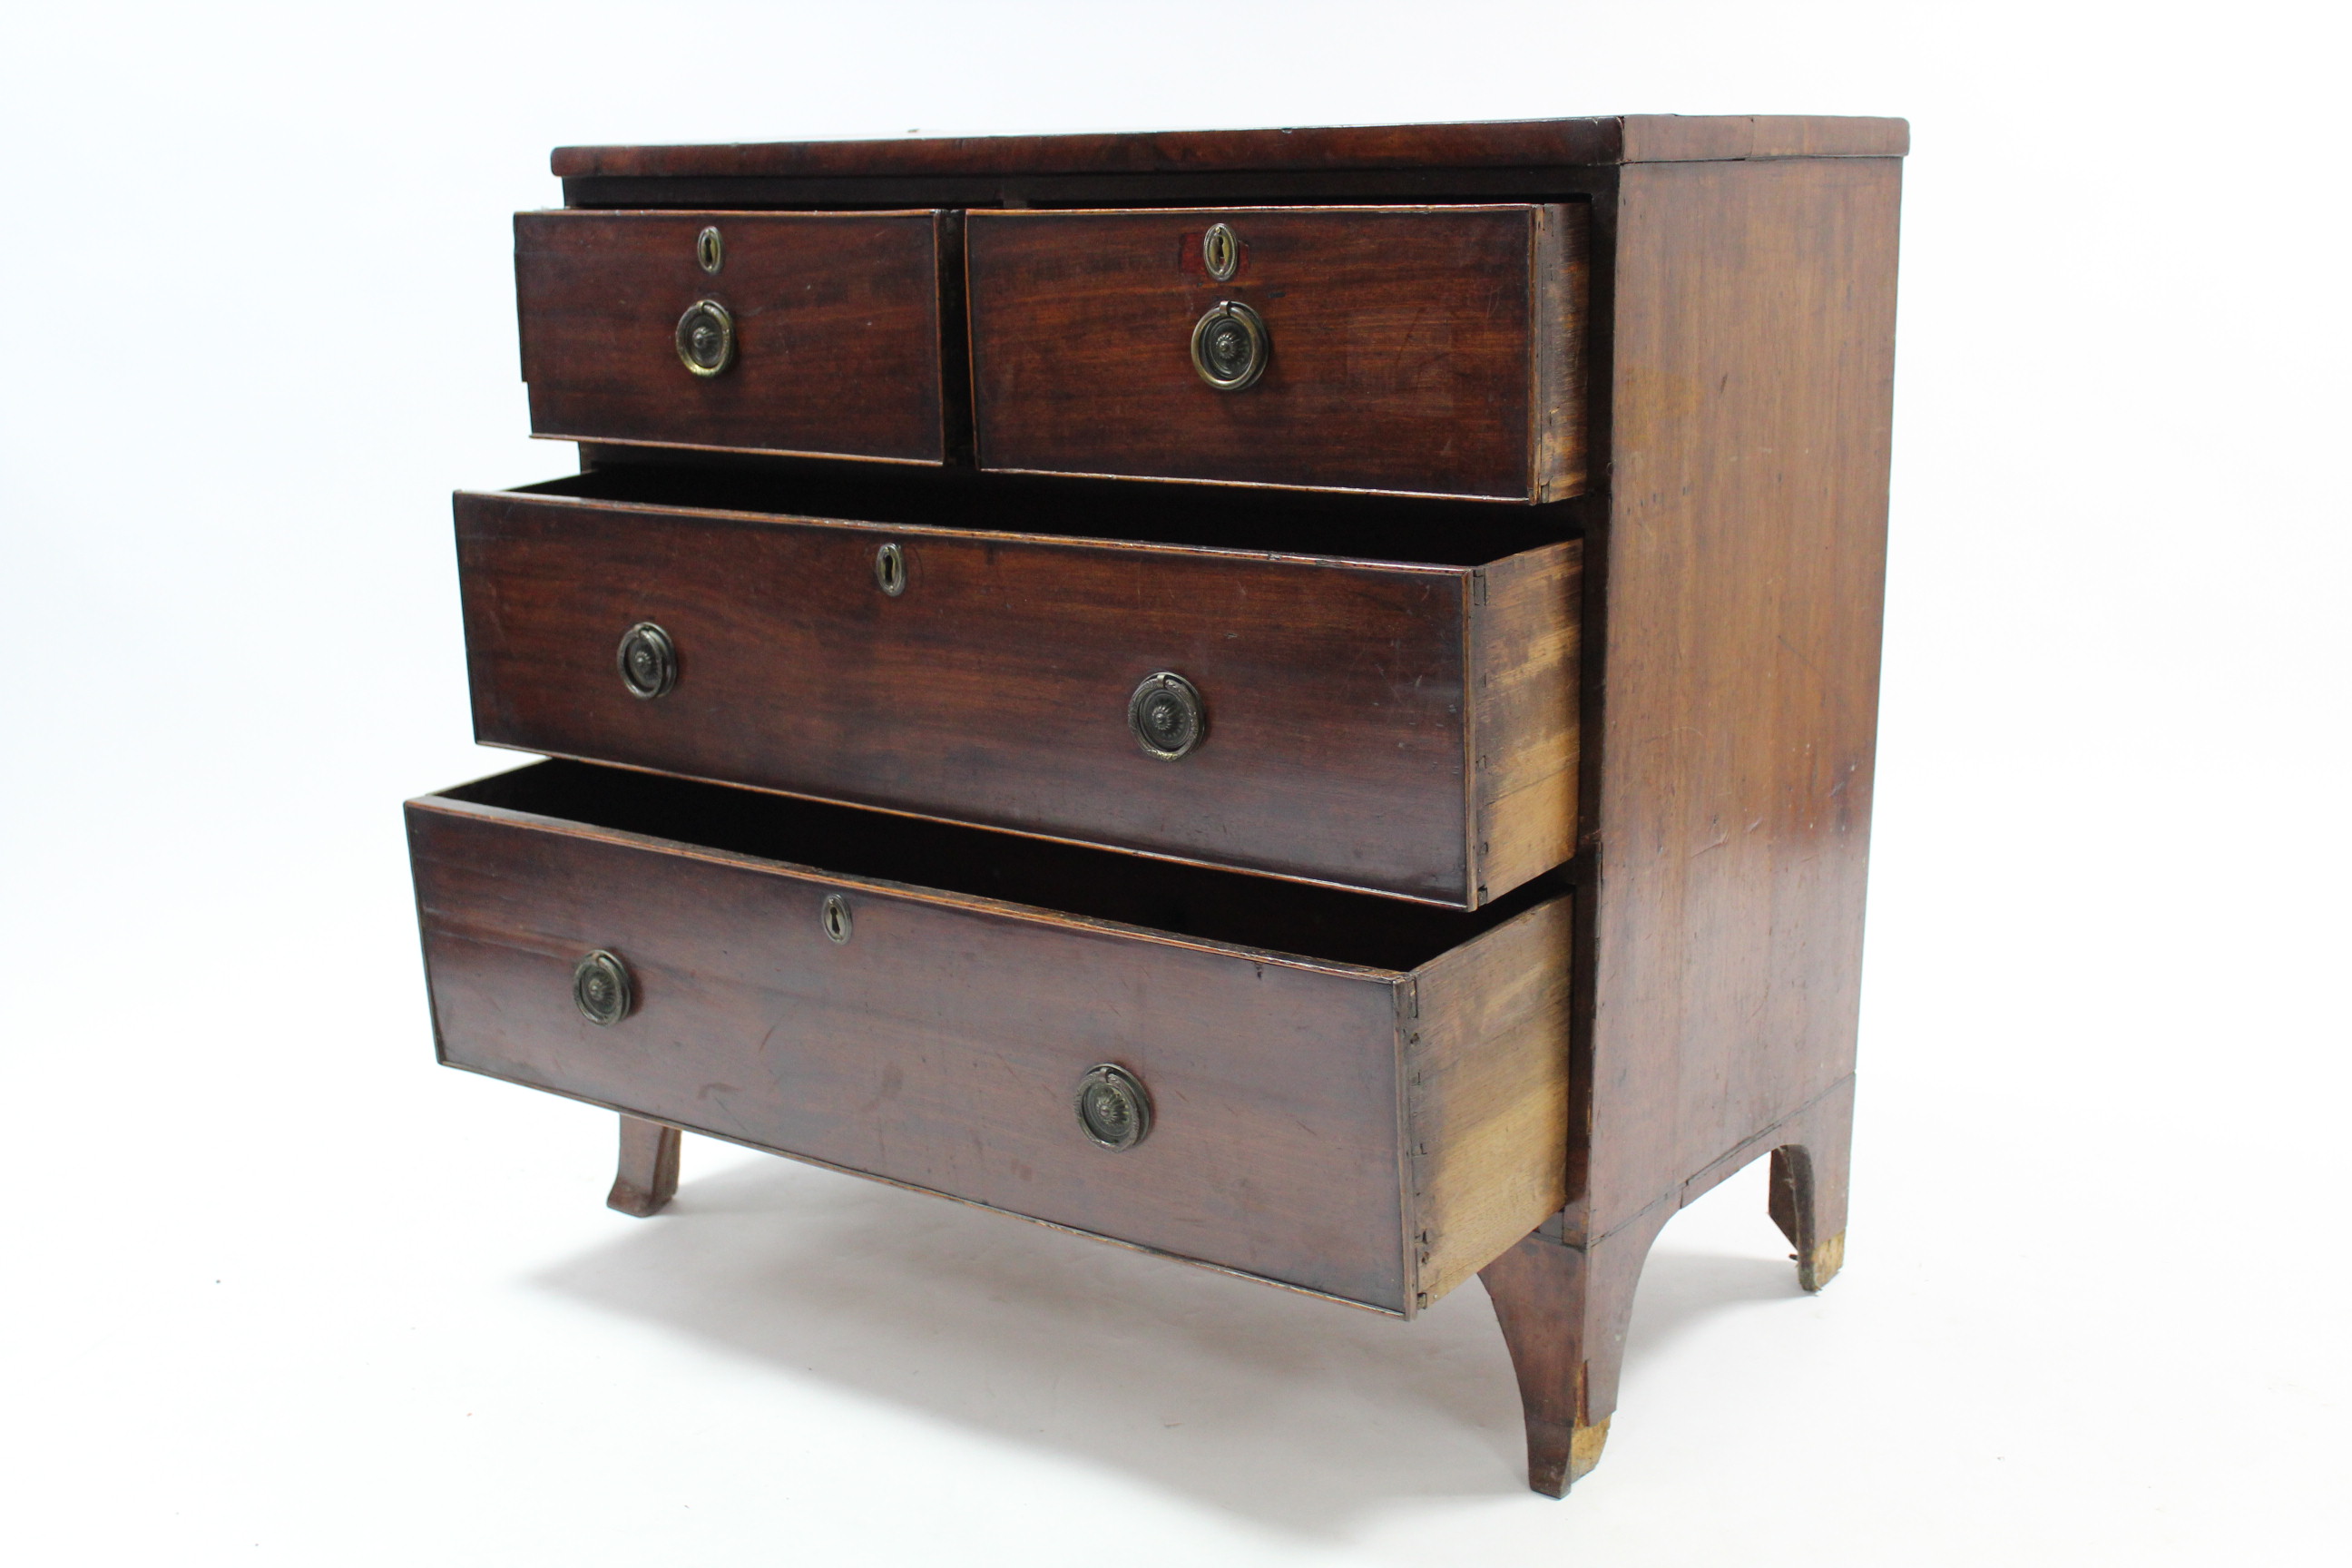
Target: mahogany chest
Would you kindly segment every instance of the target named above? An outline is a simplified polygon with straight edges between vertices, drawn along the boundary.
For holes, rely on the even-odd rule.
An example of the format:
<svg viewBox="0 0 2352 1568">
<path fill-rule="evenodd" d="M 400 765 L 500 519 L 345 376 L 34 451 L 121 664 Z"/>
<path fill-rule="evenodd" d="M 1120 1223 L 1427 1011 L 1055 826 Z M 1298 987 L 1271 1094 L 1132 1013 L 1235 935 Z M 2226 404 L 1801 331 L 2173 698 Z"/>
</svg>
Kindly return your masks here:
<svg viewBox="0 0 2352 1568">
<path fill-rule="evenodd" d="M 519 490 L 457 496 L 456 528 L 476 737 L 551 759 L 408 803 L 410 843 L 439 1060 L 620 1112 L 615 1208 L 651 1215 L 673 1194 L 684 1128 L 1405 1319 L 1477 1275 L 1494 1300 L 1526 1403 L 1531 1485 L 1558 1496 L 1601 1455 L 1642 1258 L 1675 1209 L 1759 1155 L 1808 1290 L 1842 1262 L 1884 566 L 1901 121 L 1632 117 L 1454 126 L 558 150 L 566 207 L 515 219 L 522 367 L 536 435 L 579 443 L 579 473 Z"/>
</svg>

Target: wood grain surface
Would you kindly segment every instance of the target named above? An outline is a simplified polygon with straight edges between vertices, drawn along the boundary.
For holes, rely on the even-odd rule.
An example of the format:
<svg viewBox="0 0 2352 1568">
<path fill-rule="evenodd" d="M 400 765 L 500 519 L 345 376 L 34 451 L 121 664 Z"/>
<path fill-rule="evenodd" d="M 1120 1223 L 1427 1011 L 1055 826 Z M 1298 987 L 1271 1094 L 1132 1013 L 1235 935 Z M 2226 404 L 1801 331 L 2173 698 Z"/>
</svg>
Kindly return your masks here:
<svg viewBox="0 0 2352 1568">
<path fill-rule="evenodd" d="M 1459 205 L 1502 201 L 1551 203 L 1593 198 L 1613 190 L 1619 164 L 1552 164 L 1540 166 L 1386 167 L 1315 172 L 1247 170 L 1147 173 L 845 175 L 576 176 L 562 181 L 563 200 L 570 208 L 611 210 L 772 208 L 782 210 L 905 209 L 1163 208 L 1328 204 L 1390 205 Z"/>
<path fill-rule="evenodd" d="M 1586 1235 L 1605 1235 L 1853 1070 L 1877 702 L 1890 444 L 1898 165 L 1893 159 L 1648 164 L 1624 171 L 1616 218 L 1612 495 L 1607 529 L 1602 710 L 1585 729 L 1602 737 L 1581 896 L 1590 900 L 1592 936 L 1587 1172 L 1572 1183 Z"/>
<path fill-rule="evenodd" d="M 1483 1271 L 1523 1391 L 1531 1486 L 1557 1497 L 1598 1461 L 1615 1405 L 1633 1300 L 1651 1241 L 1677 1209 L 1769 1152 L 1771 1215 L 1797 1248 L 1801 1285 L 1818 1289 L 1843 1263 L 1886 520 L 1899 165 L 1891 159 L 1650 164 L 1623 170 L 1617 195 L 1598 212 L 1596 358 L 1608 390 L 1595 419 L 1613 481 L 1605 513 L 1589 526 L 1580 838 L 1572 975 L 1568 1205 Z"/>
<path fill-rule="evenodd" d="M 1583 483 L 1582 353 L 1586 214 L 1580 205 L 1435 208 L 1274 208 L 1087 212 L 972 212 L 966 228 L 977 460 L 986 468 L 1548 501 L 1576 494 Z M 1213 389 L 1194 372 L 1188 349 L 1195 322 L 1222 300 L 1245 303 L 1263 316 L 1273 348 L 1264 376 L 1243 391 Z M 1239 237 L 1240 264 L 1229 281 L 1210 278 L 1201 256 L 1203 232 L 1222 220 Z"/>
<path fill-rule="evenodd" d="M 1481 1269 L 1522 1386 L 1532 1484 L 1557 1496 L 1601 1456 L 1644 1255 L 1678 1206 L 1769 1154 L 1771 1211 L 1814 1289 L 1843 1263 L 1885 538 L 1901 120 L 1636 116 L 1503 124 L 558 150 L 568 202 L 995 208 L 968 225 L 974 458 L 1000 468 L 1203 481 L 1227 489 L 874 468 L 803 524 L 772 504 L 692 527 L 840 542 L 897 529 L 923 568 L 888 610 L 824 598 L 829 680 L 896 689 L 845 664 L 881 626 L 901 667 L 950 670 L 977 645 L 892 626 L 929 581 L 1054 652 L 1023 563 L 1106 548 L 1152 565 L 1081 571 L 1171 668 L 1222 629 L 1269 654 L 1239 689 L 1270 695 L 1284 680 L 1382 697 L 1368 734 L 1413 711 L 1434 726 L 1378 765 L 1341 740 L 1306 749 L 1260 825 L 1321 857 L 1381 839 L 1384 899 L 1259 876 L 562 762 L 411 804 L 419 886 L 443 1048 L 460 1065 L 1405 1314 Z M 607 539 L 513 498 L 473 498 L 502 586 L 467 611 L 529 675 L 515 721 L 662 752 L 595 706 L 625 702 L 610 661 L 630 595 L 678 591 L 671 616 L 701 617 L 677 694 L 712 688 L 707 649 L 782 645 L 791 612 L 751 602 L 764 555 L 660 527 Z M 1096 1048 L 1173 1088 L 1151 1184 L 1043 1142 L 1072 1079 Z M 1240 395 L 1201 386 L 1184 353 L 1192 321 L 1225 297 L 1261 310 L 1275 342 L 1267 378 Z M 586 944 L 644 954 L 646 1011 L 612 1031 L 579 1020 L 563 982 Z M 624 447 L 588 449 L 583 500 L 706 507 Z M 1142 541 L 1258 558 L 1189 583 L 1193 621 L 1151 597 L 1167 577 Z M 1402 243 L 1338 205 L 1487 206 L 1449 235 Z M 1221 286 L 1200 267 L 1199 230 L 1222 216 L 1243 235 L 1243 270 Z M 563 600 L 611 628 L 579 645 L 604 694 L 575 704 Z M 855 941 L 828 953 L 811 900 L 845 888 L 862 912 Z M 866 581 L 811 542 L 792 565 L 830 595 Z M 1343 610 L 1287 587 L 1313 569 L 1367 601 Z M 948 457 L 966 383 L 949 371 L 934 422 Z M 756 748 L 701 753 L 687 771 L 766 766 Z M 1532 520 L 1504 549 L 1468 513 Z M 955 363 L 952 275 L 931 336 Z M 895 511 L 865 503 L 916 480 L 935 488 Z M 1313 790 L 1318 765 L 1341 783 L 1336 813 Z M 743 724 L 747 684 L 708 729 Z M 1232 730 L 1213 688 L 1210 755 Z M 1107 618 L 1089 658 L 1120 657 Z"/>
<path fill-rule="evenodd" d="M 1907 124 L 1903 120 L 1864 117 L 1630 115 L 1475 123 L 971 137 L 659 146 L 572 146 L 555 149 L 550 164 L 556 176 L 751 176 L 787 177 L 1121 173 L 1153 174 L 1232 171 L 1316 171 L 1636 163 L 1647 161 L 1854 155 L 1899 156 L 1908 150 Z"/>
<path fill-rule="evenodd" d="M 441 1059 L 477 1071 L 1395 1313 L 1418 1310 L 1402 1168 L 1407 1140 L 1465 1139 L 1512 1184 L 1540 1184 L 1558 1160 L 1557 1129 L 1460 1106 L 1420 1129 L 1401 1118 L 1399 994 L 1412 973 L 1272 952 L 860 875 L 857 847 L 825 833 L 827 808 L 751 796 L 734 809 L 770 834 L 846 847 L 831 872 L 538 811 L 603 802 L 599 815 L 739 838 L 706 787 L 549 763 L 410 805 L 411 845 Z M 1115 1154 L 1082 1136 L 1071 1103 L 1081 1074 L 1099 1061 L 1127 1067 L 1151 1092 L 1155 1124 L 1138 1148 Z M 1536 949 L 1520 931 L 1561 918 L 1557 899 L 1498 924 L 1472 916 L 1415 917 L 1409 907 L 1355 898 L 1360 919 L 1421 932 L 1411 952 L 1447 934 Z M 594 948 L 616 952 L 630 969 L 635 1006 L 617 1026 L 592 1025 L 572 1005 L 572 967 Z M 1564 1034 L 1541 1023 L 1491 1031 L 1451 1027 L 1431 1024 L 1464 1051 L 1565 1058 Z M 844 897 L 852 918 L 846 942 L 830 939 L 820 918 L 827 896 Z M 1017 840 L 974 851 L 1020 857 Z"/>
<path fill-rule="evenodd" d="M 1550 1224 L 1529 1234 L 1480 1270 L 1514 1365 L 1522 1397 L 1530 1488 L 1558 1498 L 1598 1463 L 1607 1438 L 1638 1283 L 1651 1244 L 1675 1210 L 1672 1201 L 1660 1201 L 1595 1240 L 1570 1246 Z"/>
<path fill-rule="evenodd" d="M 1573 854 L 1576 830 L 1579 749 L 1575 719 L 1581 698 L 1581 542 L 1567 542 L 1501 559 L 1482 568 L 1472 595 L 1470 688 L 1475 808 L 1471 853 L 1483 883 L 1482 897 L 1501 893 L 1567 859 Z"/>
<path fill-rule="evenodd" d="M 712 449 L 785 452 L 934 464 L 945 461 L 956 435 L 946 427 L 955 399 L 942 397 L 942 331 L 961 329 L 941 316 L 941 273 L 958 271 L 953 216 L 933 213 L 564 212 L 518 213 L 515 223 L 518 300 L 533 431 L 540 436 Z M 699 378 L 680 361 L 674 338 L 680 315 L 706 298 L 724 306 L 735 321 L 736 362 L 720 374 Z M 697 237 L 706 226 L 720 230 L 724 260 L 715 276 L 697 263 Z"/>
<path fill-rule="evenodd" d="M 614 763 L 1465 907 L 1488 902 L 1562 863 L 1572 850 L 1578 543 L 1559 542 L 1474 567 L 1096 541 L 534 495 L 462 493 L 456 501 L 457 530 L 477 738 L 488 744 Z M 1144 753 L 1128 728 L 1127 701 L 1139 681 L 1161 670 L 1181 673 L 1204 694 L 1209 731 L 1192 753 L 1172 763 Z M 677 687 L 652 701 L 630 696 L 614 665 L 618 638 L 641 620 L 659 624 L 678 649 Z M 886 543 L 901 552 L 908 585 L 894 598 L 877 586 L 875 556 Z M 659 495 L 626 479 L 569 488 Z M 790 488 L 752 493 L 788 506 Z"/>
<path fill-rule="evenodd" d="M 1424 1307 L 1466 1279 L 1559 1210 L 1565 1194 L 1560 1160 L 1569 1139 L 1569 900 L 1560 898 L 1538 906 L 1507 923 L 1421 966 L 1408 990 L 1402 1026 L 1409 1125 L 1414 1130 L 1408 1154 L 1418 1305 Z"/>
<path fill-rule="evenodd" d="M 649 1217 L 661 1211 L 675 1195 L 678 1180 L 681 1138 L 678 1129 L 624 1113 L 619 1119 L 619 1150 L 615 1179 L 607 1194 L 607 1207 L 636 1217 Z"/>
</svg>

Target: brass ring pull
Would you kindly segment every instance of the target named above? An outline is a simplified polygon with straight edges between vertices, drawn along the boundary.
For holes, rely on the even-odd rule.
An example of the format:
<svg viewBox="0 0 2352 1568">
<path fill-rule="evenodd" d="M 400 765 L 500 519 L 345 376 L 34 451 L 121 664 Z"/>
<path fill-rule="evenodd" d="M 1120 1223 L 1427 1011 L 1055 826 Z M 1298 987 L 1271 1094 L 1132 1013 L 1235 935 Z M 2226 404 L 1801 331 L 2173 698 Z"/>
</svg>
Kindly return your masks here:
<svg viewBox="0 0 2352 1568">
<path fill-rule="evenodd" d="M 1196 372 L 1208 385 L 1221 391 L 1241 391 L 1255 384 L 1264 373 L 1270 356 L 1270 342 L 1265 321 L 1254 309 L 1236 300 L 1215 303 L 1197 322 L 1191 338 L 1191 356 Z"/>
<path fill-rule="evenodd" d="M 602 1026 L 616 1026 L 631 1013 L 634 1000 L 632 979 L 626 966 L 617 955 L 606 950 L 595 950 L 583 956 L 575 966 L 572 980 L 572 997 L 578 1011 L 593 1024 Z"/>
<path fill-rule="evenodd" d="M 632 696 L 641 700 L 656 700 L 670 691 L 677 680 L 677 661 L 674 643 L 663 628 L 652 622 L 640 622 L 631 626 L 623 636 L 616 651 L 616 664 L 625 687 Z"/>
<path fill-rule="evenodd" d="M 1204 704 L 1199 689 L 1182 676 L 1162 670 L 1147 677 L 1131 694 L 1127 716 L 1131 734 L 1146 754 L 1163 761 L 1177 762 L 1193 751 L 1204 736 L 1206 725 Z"/>
<path fill-rule="evenodd" d="M 723 373 L 732 363 L 735 353 L 735 329 L 730 312 L 717 301 L 705 299 L 689 307 L 678 321 L 675 336 L 677 351 L 682 363 L 697 377 L 712 377 Z"/>
<path fill-rule="evenodd" d="M 1106 1063 L 1090 1068 L 1079 1081 L 1076 1107 L 1080 1126 L 1088 1138 L 1101 1147 L 1116 1152 L 1130 1151 L 1147 1137 L 1151 1125 L 1151 1102 L 1148 1092 L 1136 1076 L 1118 1066 Z"/>
</svg>

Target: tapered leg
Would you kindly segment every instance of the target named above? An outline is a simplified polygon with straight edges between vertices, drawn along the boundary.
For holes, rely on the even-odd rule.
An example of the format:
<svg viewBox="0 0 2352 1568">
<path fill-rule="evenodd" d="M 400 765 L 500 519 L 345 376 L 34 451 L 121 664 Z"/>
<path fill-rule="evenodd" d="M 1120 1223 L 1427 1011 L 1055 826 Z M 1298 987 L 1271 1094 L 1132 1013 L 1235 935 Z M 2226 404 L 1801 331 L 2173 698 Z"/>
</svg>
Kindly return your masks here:
<svg viewBox="0 0 2352 1568">
<path fill-rule="evenodd" d="M 1538 1230 L 1482 1270 L 1520 1385 L 1527 1433 L 1529 1486 L 1538 1492 L 1559 1498 L 1599 1462 L 1613 1410 L 1635 1287 L 1649 1247 L 1673 1210 L 1664 1203 L 1586 1247 L 1571 1247 Z"/>
<path fill-rule="evenodd" d="M 675 1194 L 677 1186 L 681 1134 L 677 1129 L 623 1113 L 620 1118 L 620 1142 L 618 1173 L 606 1200 L 609 1207 L 641 1218 L 658 1213 Z"/>
<path fill-rule="evenodd" d="M 1852 1132 L 1853 1080 L 1850 1077 L 1790 1124 L 1784 1134 L 1789 1141 L 1772 1150 L 1769 1203 L 1769 1215 L 1795 1248 L 1801 1286 L 1809 1292 L 1820 1290 L 1842 1268 L 1845 1239 Z"/>
</svg>

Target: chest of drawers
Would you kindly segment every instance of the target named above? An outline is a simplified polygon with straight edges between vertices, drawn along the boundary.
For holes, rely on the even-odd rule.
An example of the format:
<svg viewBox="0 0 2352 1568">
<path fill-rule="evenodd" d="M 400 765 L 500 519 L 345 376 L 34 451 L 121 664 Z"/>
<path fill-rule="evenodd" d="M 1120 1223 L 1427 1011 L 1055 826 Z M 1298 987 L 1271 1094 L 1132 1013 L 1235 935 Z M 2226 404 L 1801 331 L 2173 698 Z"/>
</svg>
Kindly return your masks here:
<svg viewBox="0 0 2352 1568">
<path fill-rule="evenodd" d="M 1493 1299 L 1526 1403 L 1531 1485 L 1559 1496 L 1600 1457 L 1641 1260 L 1675 1210 L 1758 1156 L 1808 1290 L 1842 1263 L 1885 521 L 1900 121 L 1632 117 L 1391 129 L 559 150 L 567 207 L 516 219 L 520 337 L 535 433 L 581 444 L 578 475 L 455 503 L 477 739 L 552 759 L 409 803 L 410 839 L 439 1059 L 620 1112 L 615 1208 L 649 1215 L 675 1191 L 679 1129 L 693 1130 L 1408 1320 L 1476 1274 Z"/>
</svg>

